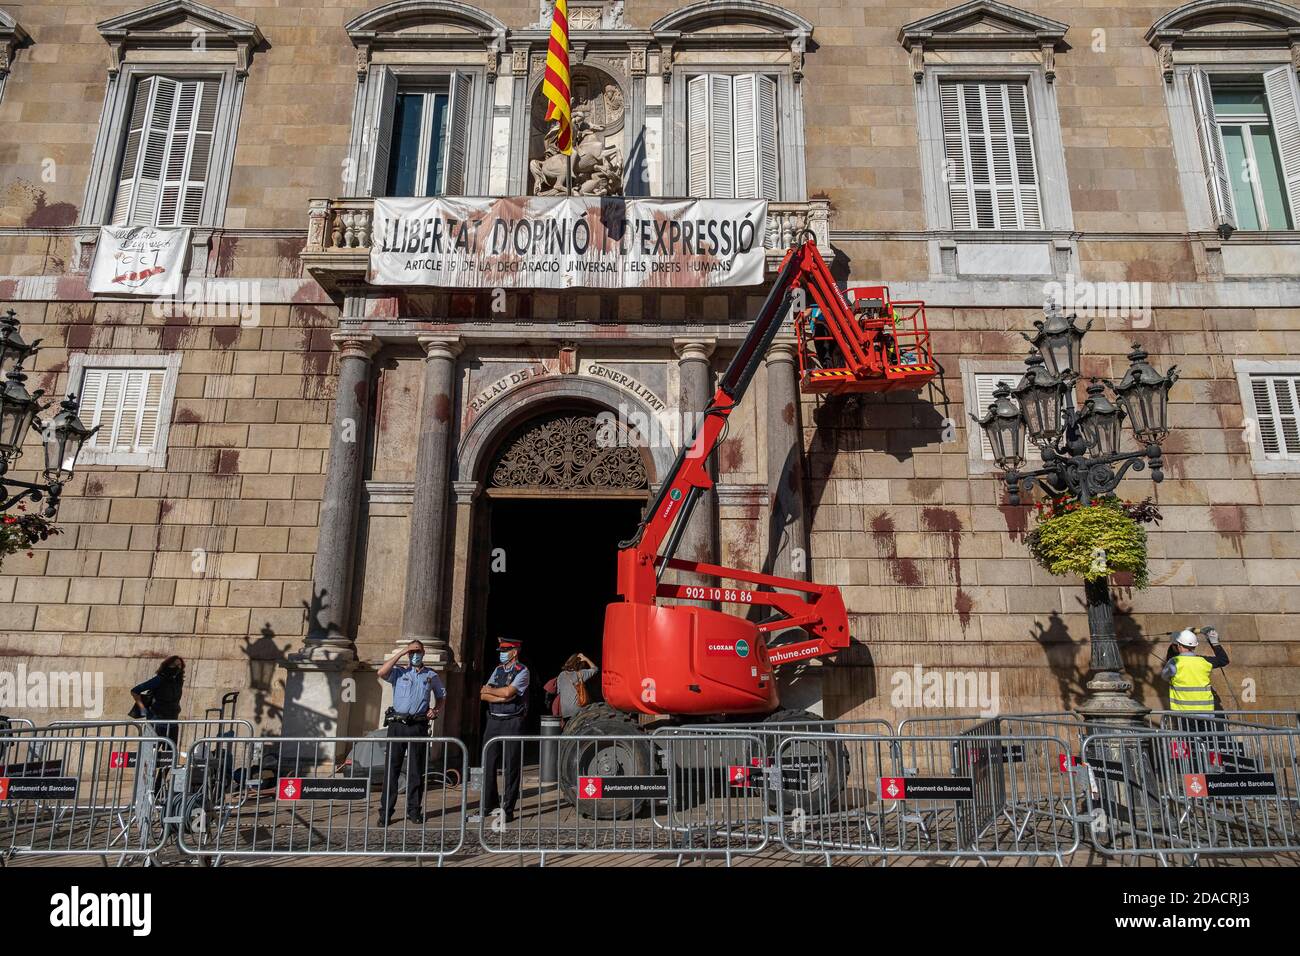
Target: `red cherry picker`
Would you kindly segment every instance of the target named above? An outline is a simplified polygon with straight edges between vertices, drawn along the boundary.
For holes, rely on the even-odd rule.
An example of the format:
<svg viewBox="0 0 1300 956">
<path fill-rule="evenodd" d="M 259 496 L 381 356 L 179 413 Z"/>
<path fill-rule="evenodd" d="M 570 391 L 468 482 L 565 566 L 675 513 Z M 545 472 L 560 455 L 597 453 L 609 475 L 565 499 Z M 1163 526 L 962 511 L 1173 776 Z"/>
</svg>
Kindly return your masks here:
<svg viewBox="0 0 1300 956">
<path fill-rule="evenodd" d="M 937 374 L 922 303 L 891 303 L 885 286 L 851 289 L 852 299 L 839 289 L 812 238 L 788 250 L 756 320 L 728 366 L 692 440 L 684 445 L 632 538 L 620 544 L 616 585 L 622 600 L 607 606 L 603 639 L 602 679 L 605 704 L 588 707 L 565 727 L 566 735 L 635 734 L 637 725 L 629 715 L 669 715 L 687 722 L 728 715 L 768 715 L 767 720 L 816 719 L 801 711 L 781 711 L 774 670 L 780 665 L 833 654 L 850 644 L 849 623 L 839 587 L 673 557 L 696 504 L 713 485 L 707 465 L 723 438 L 730 413 L 738 406 L 788 313 L 793 311 L 803 392 L 842 394 L 920 388 Z M 759 621 L 696 605 L 660 603 L 663 598 L 771 609 L 773 613 Z M 669 570 L 725 581 L 723 585 L 669 583 L 663 578 Z M 804 638 L 773 644 L 770 639 L 787 634 L 801 628 Z M 636 758 L 633 771 L 647 762 Z"/>
</svg>

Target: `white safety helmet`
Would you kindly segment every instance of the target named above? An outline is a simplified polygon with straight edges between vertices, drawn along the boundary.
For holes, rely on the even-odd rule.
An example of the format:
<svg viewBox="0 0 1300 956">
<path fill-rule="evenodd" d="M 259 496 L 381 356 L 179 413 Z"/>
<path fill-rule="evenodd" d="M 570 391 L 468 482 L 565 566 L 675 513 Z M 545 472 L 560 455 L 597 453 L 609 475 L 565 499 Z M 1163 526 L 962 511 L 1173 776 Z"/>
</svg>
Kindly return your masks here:
<svg viewBox="0 0 1300 956">
<path fill-rule="evenodd" d="M 1197 635 L 1191 629 L 1185 629 L 1176 636 L 1176 643 L 1184 647 L 1191 648 L 1197 647 L 1199 642 Z"/>
</svg>

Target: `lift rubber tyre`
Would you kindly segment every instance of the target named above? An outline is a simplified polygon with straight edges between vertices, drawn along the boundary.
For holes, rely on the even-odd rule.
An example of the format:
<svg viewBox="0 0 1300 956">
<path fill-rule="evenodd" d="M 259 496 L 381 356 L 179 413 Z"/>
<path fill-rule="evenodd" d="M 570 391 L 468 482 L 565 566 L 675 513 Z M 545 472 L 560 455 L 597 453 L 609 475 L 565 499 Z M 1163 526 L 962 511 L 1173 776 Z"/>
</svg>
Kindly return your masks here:
<svg viewBox="0 0 1300 956">
<path fill-rule="evenodd" d="M 801 741 L 780 748 L 787 780 L 782 780 L 779 798 L 776 789 L 768 789 L 768 802 L 770 809 L 790 814 L 797 808 L 806 814 L 825 813 L 837 808 L 843 793 L 848 767 L 848 751 L 841 742 Z M 782 709 L 764 717 L 763 724 L 789 725 L 792 733 L 830 733 L 835 728 L 822 718 L 804 710 Z M 801 783 L 786 789 L 786 783 L 797 769 Z M 775 746 L 780 746 L 780 737 L 774 737 Z"/>
<path fill-rule="evenodd" d="M 608 799 L 591 799 L 580 796 L 578 792 L 579 778 L 586 777 L 650 776 L 655 765 L 654 745 L 651 739 L 643 734 L 637 724 L 625 719 L 614 719 L 599 715 L 591 715 L 571 734 L 568 725 L 560 739 L 558 758 L 559 786 L 565 797 L 583 818 L 607 820 L 627 820 L 639 815 L 647 808 L 648 800 L 628 798 Z M 638 736 L 640 740 L 613 740 L 606 742 L 589 739 L 574 739 L 575 735 L 584 738 Z"/>
</svg>

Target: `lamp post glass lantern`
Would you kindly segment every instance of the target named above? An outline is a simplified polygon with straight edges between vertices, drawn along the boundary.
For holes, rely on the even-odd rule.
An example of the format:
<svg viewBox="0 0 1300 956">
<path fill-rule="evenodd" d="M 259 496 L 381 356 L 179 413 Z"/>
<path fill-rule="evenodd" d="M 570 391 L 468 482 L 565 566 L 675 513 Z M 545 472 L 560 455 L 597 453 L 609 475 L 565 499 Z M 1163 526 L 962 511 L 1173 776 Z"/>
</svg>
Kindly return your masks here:
<svg viewBox="0 0 1300 956">
<path fill-rule="evenodd" d="M 986 416 L 974 418 L 990 441 L 998 467 L 1003 470 L 1010 505 L 1019 505 L 1021 496 L 1037 488 L 1053 498 L 1070 497 L 1085 505 L 1114 491 L 1127 472 L 1149 469 L 1154 483 L 1164 480 L 1161 444 L 1168 433 L 1168 393 L 1178 378 L 1176 367 L 1163 376 L 1147 362 L 1147 353 L 1136 344 L 1129 356 L 1131 364 L 1120 384 L 1092 378 L 1082 408 L 1075 408 L 1075 384 L 1079 375 L 1082 341 L 1092 322 L 1079 329 L 1073 316 L 1066 317 L 1050 305 L 1045 320 L 1035 321 L 1036 335 L 1024 336 L 1032 345 L 1023 378 L 1013 391 L 1000 382 Z M 1091 656 L 1086 698 L 1077 709 L 1090 720 L 1129 722 L 1143 718 L 1148 711 L 1132 697 L 1133 683 L 1125 673 L 1115 634 L 1113 604 L 1107 577 L 1085 581 Z M 1021 473 L 1023 429 L 1027 426 L 1029 437 L 1042 451 L 1043 467 Z M 1140 449 L 1122 452 L 1123 421 L 1127 418 Z"/>
<path fill-rule="evenodd" d="M 79 420 L 77 396 L 70 394 L 60 405 L 60 410 L 46 427 L 37 416 L 50 406 L 40 402 L 45 391 L 28 392 L 22 363 L 38 350 L 39 340 L 28 346 L 21 338 L 15 313 L 11 310 L 0 321 L 0 366 L 6 367 L 7 374 L 0 390 L 0 483 L 7 497 L 3 504 L 3 511 L 25 499 L 37 502 L 47 498 L 45 515 L 48 519 L 56 516 L 64 484 L 71 479 L 80 450 L 98 428 L 89 429 Z M 21 458 L 23 445 L 33 425 L 44 437 L 43 483 L 23 481 L 7 477 L 11 464 Z"/>
</svg>

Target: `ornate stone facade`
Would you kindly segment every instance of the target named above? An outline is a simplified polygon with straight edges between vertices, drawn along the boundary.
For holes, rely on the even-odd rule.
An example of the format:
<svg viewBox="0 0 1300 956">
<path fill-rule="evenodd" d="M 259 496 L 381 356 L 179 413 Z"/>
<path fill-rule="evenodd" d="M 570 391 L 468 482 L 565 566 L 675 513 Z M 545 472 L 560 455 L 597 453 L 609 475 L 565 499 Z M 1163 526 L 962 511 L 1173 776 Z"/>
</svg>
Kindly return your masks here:
<svg viewBox="0 0 1300 956">
<path fill-rule="evenodd" d="M 772 70 L 797 135 L 781 137 L 780 236 L 817 214 L 837 276 L 853 285 L 886 282 L 897 299 L 924 299 L 944 375 L 921 395 L 830 403 L 797 394 L 790 345 L 771 352 L 717 456 L 719 490 L 698 512 L 682 553 L 839 584 L 851 613 L 855 649 L 799 676 L 788 698 L 835 714 L 920 715 L 893 682 L 914 667 L 999 674 L 1002 710 L 1057 710 L 1079 701 L 1088 651 L 1081 587 L 1037 569 L 1024 546 L 1031 513 L 1004 505 L 997 482 L 967 443 L 970 375 L 1019 368 L 1022 342 L 1052 283 L 1137 289 L 1136 308 L 1099 316 L 1087 340 L 1086 373 L 1119 378 L 1131 341 L 1181 369 L 1163 486 L 1127 482 L 1128 498 L 1155 493 L 1166 519 L 1151 535 L 1151 588 L 1118 588 L 1120 649 L 1146 701 L 1159 702 L 1162 636 L 1189 624 L 1217 624 L 1233 658 L 1227 703 L 1292 710 L 1300 699 L 1300 648 L 1293 627 L 1300 594 L 1300 474 L 1256 460 L 1237 362 L 1300 363 L 1300 300 L 1293 233 L 1218 236 L 1186 196 L 1190 147 L 1165 83 L 1219 32 L 1211 15 L 1146 36 L 1177 4 L 1105 2 L 1075 9 L 1026 0 L 1020 17 L 994 3 L 901 36 L 935 8 L 857 3 L 574 3 L 576 60 L 587 76 L 590 119 L 644 195 L 684 194 L 685 86 L 697 71 Z M 240 710 L 275 729 L 286 706 L 310 709 L 309 674 L 356 698 L 350 712 L 316 716 L 310 726 L 366 731 L 383 707 L 371 667 L 399 641 L 420 636 L 452 678 L 451 731 L 471 733 L 477 717 L 460 703 L 482 664 L 492 508 L 522 453 L 507 442 L 535 425 L 613 412 L 624 431 L 665 435 L 636 458 L 621 456 L 608 480 L 623 492 L 660 481 L 691 416 L 703 407 L 765 291 L 618 290 L 490 294 L 373 288 L 364 281 L 370 202 L 343 185 L 365 136 L 352 111 L 370 69 L 439 57 L 475 75 L 480 126 L 471 171 L 490 195 L 531 193 L 545 142 L 533 108 L 545 33 L 536 0 L 428 3 L 425 18 L 345 32 L 368 4 L 212 0 L 214 8 L 259 26 L 265 45 L 209 49 L 210 64 L 241 72 L 237 142 L 220 217 L 196 231 L 191 275 L 243 284 L 256 316 L 91 297 L 82 254 L 97 232 L 86 208 L 107 78 L 121 53 L 87 24 L 104 15 L 98 4 L 24 5 L 0 96 L 0 309 L 16 309 L 28 339 L 44 338 L 31 381 L 51 393 L 66 390 L 72 355 L 181 353 L 165 468 L 86 466 L 64 493 L 64 535 L 6 561 L 0 579 L 0 658 L 35 669 L 106 671 L 110 714 L 126 711 L 126 691 L 172 651 L 191 660 L 188 710 L 199 714 L 229 688 L 244 691 Z M 922 120 L 931 72 L 952 62 L 969 69 L 997 54 L 1036 76 L 1054 111 L 1061 177 L 1049 185 L 1067 216 L 1038 230 L 960 235 L 942 224 Z M 520 480 L 589 485 L 573 431 L 546 452 L 564 458 Z M 1253 56 L 1291 63 L 1287 28 L 1254 25 Z M 1048 17 L 1068 25 L 1067 43 L 1027 41 Z"/>
</svg>

